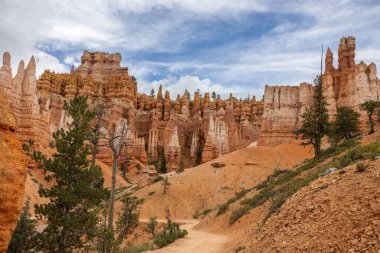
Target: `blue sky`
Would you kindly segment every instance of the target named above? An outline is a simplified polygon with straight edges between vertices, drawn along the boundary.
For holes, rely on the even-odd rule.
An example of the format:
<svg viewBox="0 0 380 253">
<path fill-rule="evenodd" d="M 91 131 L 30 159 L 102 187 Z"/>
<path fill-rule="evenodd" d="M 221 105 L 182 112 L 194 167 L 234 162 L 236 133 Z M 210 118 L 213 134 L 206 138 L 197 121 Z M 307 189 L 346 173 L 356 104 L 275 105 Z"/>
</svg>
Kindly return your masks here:
<svg viewBox="0 0 380 253">
<path fill-rule="evenodd" d="M 336 52 L 340 37 L 350 35 L 357 37 L 357 61 L 380 63 L 380 1 L 369 0 L 357 1 L 344 0 L 328 1 L 295 1 L 269 0 L 265 1 L 245 0 L 226 1 L 222 0 L 72 0 L 64 1 L 42 0 L 0 0 L 0 52 L 9 51 L 12 56 L 13 69 L 20 59 L 28 60 L 32 54 L 37 57 L 37 75 L 47 68 L 60 72 L 68 71 L 71 65 L 79 65 L 82 50 L 114 52 L 120 52 L 123 57 L 122 64 L 129 67 L 130 73 L 138 79 L 140 92 L 149 92 L 152 87 L 156 89 L 161 84 L 171 92 L 172 98 L 186 88 L 192 92 L 199 88 L 202 92 L 215 91 L 225 97 L 230 93 L 243 98 L 250 94 L 261 98 L 265 85 L 296 85 L 304 81 L 311 82 L 319 71 L 320 51 L 321 44 L 331 47 L 337 59 Z"/>
</svg>

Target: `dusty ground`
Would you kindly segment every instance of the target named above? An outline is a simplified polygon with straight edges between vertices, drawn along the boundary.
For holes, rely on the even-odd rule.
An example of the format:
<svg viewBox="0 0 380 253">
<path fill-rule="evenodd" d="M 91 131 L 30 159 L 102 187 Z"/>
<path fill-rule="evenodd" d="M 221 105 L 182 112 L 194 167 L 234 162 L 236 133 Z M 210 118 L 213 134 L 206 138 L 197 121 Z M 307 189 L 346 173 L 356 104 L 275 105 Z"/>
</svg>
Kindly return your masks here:
<svg viewBox="0 0 380 253">
<path fill-rule="evenodd" d="M 218 253 L 223 250 L 223 245 L 229 240 L 225 235 L 207 232 L 194 229 L 194 227 L 200 222 L 197 220 L 177 220 L 176 222 L 183 224 L 180 228 L 188 230 L 188 235 L 184 238 L 176 240 L 175 242 L 164 248 L 148 252 L 163 253 L 192 253 L 197 252 Z"/>
<path fill-rule="evenodd" d="M 165 209 L 169 208 L 171 214 L 173 219 L 191 219 L 195 213 L 204 211 L 209 208 L 213 208 L 222 203 L 244 188 L 249 188 L 266 179 L 273 171 L 277 165 L 282 168 L 292 168 L 294 165 L 299 164 L 306 158 L 311 157 L 312 153 L 310 148 L 299 145 L 299 143 L 293 143 L 289 144 L 283 144 L 276 147 L 253 147 L 247 148 L 231 153 L 199 166 L 187 170 L 183 173 L 175 175 L 169 178 L 170 185 L 166 194 L 163 194 L 163 188 L 160 182 L 145 187 L 136 192 L 136 196 L 145 199 L 140 215 L 143 219 L 155 216 L 161 218 L 165 218 Z M 216 168 L 211 165 L 214 163 L 220 163 L 226 165 L 221 168 Z"/>
</svg>

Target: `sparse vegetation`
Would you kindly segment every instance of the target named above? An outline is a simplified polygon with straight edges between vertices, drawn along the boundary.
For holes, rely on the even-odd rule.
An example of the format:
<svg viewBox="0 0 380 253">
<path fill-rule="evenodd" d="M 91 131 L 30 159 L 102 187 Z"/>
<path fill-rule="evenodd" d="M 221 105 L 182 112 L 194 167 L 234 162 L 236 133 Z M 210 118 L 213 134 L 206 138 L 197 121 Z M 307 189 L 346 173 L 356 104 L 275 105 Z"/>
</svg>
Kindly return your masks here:
<svg viewBox="0 0 380 253">
<path fill-rule="evenodd" d="M 243 246 L 240 246 L 236 248 L 235 247 L 234 252 L 236 253 L 240 252 L 240 251 L 245 249 L 247 247 Z"/>
<path fill-rule="evenodd" d="M 147 224 L 147 231 L 153 236 L 155 235 L 156 229 L 158 225 L 157 218 L 158 217 L 150 217 L 150 219 L 148 223 Z"/>
<path fill-rule="evenodd" d="M 154 239 L 154 244 L 159 248 L 165 247 L 166 246 L 173 242 L 177 239 L 185 237 L 188 233 L 185 229 L 180 229 L 180 227 L 178 223 L 172 221 L 170 217 L 170 213 L 168 209 L 166 209 L 166 216 L 167 222 L 164 228 L 161 232 L 155 234 Z"/>
<path fill-rule="evenodd" d="M 212 163 L 211 166 L 215 168 L 221 168 L 227 166 L 223 163 L 215 162 L 217 163 Z"/>
<path fill-rule="evenodd" d="M 118 233 L 118 242 L 121 243 L 124 239 L 130 230 L 136 227 L 138 223 L 139 219 L 139 214 L 138 210 L 139 206 L 143 203 L 143 200 L 133 196 L 132 197 L 130 193 L 127 193 L 122 196 L 120 200 L 122 204 L 122 208 L 117 222 L 116 225 L 116 230 Z"/>
<path fill-rule="evenodd" d="M 362 163 L 358 163 L 356 166 L 356 171 L 360 173 L 364 172 L 365 171 L 367 167 Z"/>
<path fill-rule="evenodd" d="M 38 240 L 38 233 L 35 228 L 37 222 L 31 219 L 31 216 L 29 212 L 29 198 L 25 204 L 16 227 L 15 231 L 13 232 L 11 240 L 6 253 L 19 253 L 21 252 L 26 253 L 37 252 Z"/>
<path fill-rule="evenodd" d="M 327 104 L 323 95 L 322 87 L 322 83 L 321 74 L 315 78 L 314 82 L 315 86 L 314 93 L 314 103 L 310 108 L 306 108 L 305 112 L 302 116 L 302 125 L 300 129 L 295 132 L 301 135 L 301 139 L 305 141 L 302 142 L 303 145 L 313 144 L 312 145 L 314 149 L 315 156 L 319 155 L 321 151 L 321 143 L 322 139 L 328 132 L 329 128 L 329 124 L 328 120 L 329 116 L 327 112 Z"/>
<path fill-rule="evenodd" d="M 235 193 L 235 196 L 227 201 L 227 202 L 223 204 L 218 206 L 217 216 L 222 214 L 226 212 L 231 204 L 232 204 L 244 197 L 247 193 L 251 191 L 251 189 L 243 189 L 239 192 Z"/>
<path fill-rule="evenodd" d="M 166 194 L 168 189 L 171 184 L 169 181 L 169 180 L 168 176 L 164 176 L 162 182 L 163 190 L 163 194 Z"/>
<path fill-rule="evenodd" d="M 202 162 L 202 154 L 203 150 L 201 146 L 200 145 L 197 149 L 196 153 L 195 166 L 197 166 L 201 164 Z"/>
<path fill-rule="evenodd" d="M 211 208 L 207 209 L 199 213 L 198 211 L 196 214 L 193 215 L 194 220 L 195 219 L 197 219 L 202 215 L 206 215 L 213 211 L 213 209 L 209 209 Z"/>
<path fill-rule="evenodd" d="M 373 119 L 373 115 L 375 111 L 379 106 L 379 101 L 369 100 L 360 105 L 362 109 L 366 111 L 367 112 L 370 128 L 370 130 L 368 134 L 370 134 L 374 133 L 374 128 L 375 124 Z"/>
<path fill-rule="evenodd" d="M 151 250 L 154 250 L 155 248 L 154 244 L 150 243 L 143 243 L 145 244 L 135 245 L 131 245 L 124 248 L 123 249 L 121 252 L 124 253 L 139 253 Z"/>
<path fill-rule="evenodd" d="M 244 199 L 241 203 L 242 206 L 232 212 L 230 219 L 230 224 L 234 223 L 241 217 L 246 214 L 252 209 L 264 204 L 266 201 L 271 200 L 271 204 L 268 212 L 264 220 L 265 221 L 274 213 L 276 213 L 286 200 L 300 189 L 316 179 L 330 168 L 335 167 L 340 169 L 361 160 L 372 159 L 380 154 L 380 146 L 377 142 L 362 146 L 354 146 L 357 144 L 356 140 L 348 140 L 339 145 L 336 145 L 322 152 L 319 156 L 307 161 L 290 173 L 286 171 L 275 171 L 273 175 L 269 176 L 267 180 L 255 187 L 260 190 L 253 198 Z M 312 172 L 308 173 L 303 176 L 297 177 L 302 173 L 311 169 L 316 168 Z M 332 158 L 332 160 L 326 164 L 320 166 L 327 158 Z M 351 149 L 341 156 L 337 156 L 348 149 Z"/>
<path fill-rule="evenodd" d="M 336 116 L 334 121 L 331 125 L 329 133 L 329 137 L 330 141 L 334 144 L 341 142 L 339 141 L 350 139 L 360 134 L 359 123 L 359 116 L 361 115 L 350 107 L 343 106 L 345 107 L 338 107 Z"/>
</svg>

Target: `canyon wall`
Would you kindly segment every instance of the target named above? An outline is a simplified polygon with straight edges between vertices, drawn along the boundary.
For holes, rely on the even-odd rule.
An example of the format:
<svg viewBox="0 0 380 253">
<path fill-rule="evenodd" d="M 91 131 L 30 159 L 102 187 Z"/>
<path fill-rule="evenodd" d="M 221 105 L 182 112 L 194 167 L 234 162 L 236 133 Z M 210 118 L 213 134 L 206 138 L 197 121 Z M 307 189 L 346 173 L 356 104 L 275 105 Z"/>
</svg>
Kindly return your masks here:
<svg viewBox="0 0 380 253">
<path fill-rule="evenodd" d="M 379 86 L 380 84 L 377 75 L 376 65 L 374 63 L 366 64 L 362 61 L 358 64 L 355 64 L 355 59 L 356 39 L 351 36 L 341 38 L 338 51 L 338 67 L 336 70 L 333 65 L 333 54 L 330 48 L 328 48 L 325 59 L 325 71 L 323 75 L 323 91 L 328 103 L 328 108 L 330 115 L 334 116 L 336 113 L 336 107 L 349 106 L 351 107 L 361 114 L 361 119 L 363 130 L 367 128 L 367 113 L 359 108 L 361 104 L 369 100 L 379 101 Z"/>
<path fill-rule="evenodd" d="M 307 83 L 303 83 L 298 86 L 266 86 L 264 96 L 264 110 L 260 137 L 257 145 L 275 145 L 294 140 L 295 136 L 294 131 L 298 129 L 302 121 L 301 115 L 303 114 L 306 108 L 311 106 L 313 102 L 313 97 L 314 89 L 312 85 Z"/>
<path fill-rule="evenodd" d="M 162 85 L 154 97 L 137 93 L 137 82 L 133 76 L 129 75 L 128 68 L 120 66 L 121 54 L 95 53 L 85 51 L 81 59 L 81 65 L 76 69 L 72 68 L 70 73 L 56 73 L 46 70 L 37 80 L 35 76 L 37 67 L 33 56 L 27 66 L 21 60 L 16 75 L 12 76 L 10 53 L 4 53 L 3 60 L 3 65 L 0 70 L 0 84 L 10 101 L 11 107 L 15 115 L 18 127 L 16 133 L 22 143 L 34 138 L 41 147 L 48 147 L 52 139 L 52 133 L 61 128 L 65 128 L 69 119 L 63 110 L 64 101 L 79 95 L 87 96 L 91 107 L 101 103 L 105 105 L 107 109 L 102 121 L 102 126 L 106 131 L 117 128 L 121 119 L 125 119 L 128 125 L 127 148 L 121 158 L 120 163 L 128 154 L 131 159 L 136 159 L 144 163 L 161 159 L 164 155 L 171 170 L 178 169 L 182 163 L 187 167 L 191 166 L 198 160 L 206 162 L 221 155 L 241 148 L 257 140 L 259 133 L 263 103 L 252 98 L 239 101 L 231 95 L 226 101 L 218 98 L 211 99 L 207 92 L 202 96 L 199 92 L 195 92 L 191 101 L 188 91 L 172 100 L 168 91 L 163 92 Z M 98 156 L 102 161 L 111 164 L 111 154 L 108 148 L 102 147 Z"/>
<path fill-rule="evenodd" d="M 27 168 L 21 144 L 15 133 L 17 123 L 12 110 L 9 105 L 4 91 L 2 87 L 0 87 L 0 109 L 1 113 L 0 122 L 0 204 L 0 252 L 6 252 L 9 243 L 13 232 L 17 224 L 19 215 L 23 206 L 23 202 L 26 176 L 27 174 Z"/>
<path fill-rule="evenodd" d="M 373 62 L 368 65 L 363 62 L 355 65 L 355 57 L 356 41 L 354 37 L 350 36 L 341 38 L 338 50 L 338 67 L 336 70 L 333 65 L 333 54 L 330 48 L 327 49 L 325 60 L 325 70 L 322 76 L 323 95 L 326 97 L 328 112 L 332 121 L 336 113 L 336 108 L 342 106 L 349 106 L 361 114 L 360 120 L 363 133 L 368 131 L 367 116 L 366 112 L 360 109 L 360 105 L 366 101 L 371 100 L 379 101 L 379 89 L 380 83 L 377 77 L 376 65 Z M 308 106 L 312 104 L 313 85 L 303 83 L 298 86 L 266 86 L 264 94 L 264 99 L 261 132 L 258 143 L 260 145 L 275 145 L 293 140 L 295 136 L 293 131 L 297 130 L 302 122 L 300 117 Z"/>
</svg>

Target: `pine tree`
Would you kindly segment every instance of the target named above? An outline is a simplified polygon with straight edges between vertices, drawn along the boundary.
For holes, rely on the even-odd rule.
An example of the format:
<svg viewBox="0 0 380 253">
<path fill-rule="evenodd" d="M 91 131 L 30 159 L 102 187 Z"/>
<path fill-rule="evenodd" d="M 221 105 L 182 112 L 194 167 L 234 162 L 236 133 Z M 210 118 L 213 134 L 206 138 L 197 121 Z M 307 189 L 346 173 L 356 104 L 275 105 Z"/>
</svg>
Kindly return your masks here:
<svg viewBox="0 0 380 253">
<path fill-rule="evenodd" d="M 61 129 L 53 134 L 55 149 L 52 159 L 38 151 L 34 151 L 32 157 L 37 163 L 39 168 L 46 171 L 45 181 L 52 183 L 52 186 L 46 187 L 40 184 L 39 193 L 40 196 L 49 200 L 47 204 L 39 204 L 35 205 L 35 211 L 39 218 L 46 218 L 48 223 L 46 229 L 41 233 L 42 239 L 42 249 L 49 252 L 57 252 L 61 253 L 74 252 L 77 250 L 85 250 L 89 245 L 89 241 L 96 235 L 96 227 L 98 223 L 98 217 L 96 209 L 108 196 L 108 192 L 103 186 L 102 173 L 99 166 L 91 166 L 90 162 L 87 158 L 90 154 L 90 145 L 85 142 L 91 138 L 90 122 L 94 117 L 94 113 L 88 109 L 87 101 L 86 97 L 79 96 L 68 103 L 65 102 L 64 109 L 68 115 L 72 118 L 72 122 L 68 126 L 68 130 Z"/>
<path fill-rule="evenodd" d="M 131 193 L 127 193 L 121 197 L 122 209 L 120 213 L 119 212 L 119 217 L 116 225 L 117 229 L 116 230 L 118 233 L 118 243 L 121 243 L 127 235 L 130 230 L 138 225 L 139 219 L 139 214 L 138 210 L 139 206 L 143 203 L 143 200 L 131 195 Z"/>
<path fill-rule="evenodd" d="M 106 105 L 102 103 L 96 105 L 94 110 L 95 116 L 95 125 L 93 129 L 93 133 L 90 138 L 90 141 L 92 145 L 91 150 L 92 155 L 91 166 L 95 166 L 96 158 L 96 154 L 97 156 L 99 146 L 99 142 L 102 137 L 101 130 L 103 117 L 105 116 L 106 110 Z"/>
<path fill-rule="evenodd" d="M 157 221 L 157 217 L 150 217 L 150 219 L 148 223 L 147 224 L 147 231 L 154 236 L 155 234 L 158 223 Z"/>
<path fill-rule="evenodd" d="M 213 100 L 215 100 L 217 96 L 216 95 L 215 91 L 213 91 L 212 94 L 212 96 L 211 96 Z"/>
<path fill-rule="evenodd" d="M 162 182 L 163 190 L 163 194 L 167 194 L 166 193 L 168 189 L 171 184 L 169 181 L 169 180 L 168 176 L 164 176 Z"/>
<path fill-rule="evenodd" d="M 359 116 L 361 115 L 350 107 L 343 106 L 345 107 L 338 107 L 337 109 L 337 113 L 334 121 L 331 125 L 330 134 L 329 132 L 329 137 L 332 142 L 337 143 L 344 139 L 349 139 L 359 134 L 360 133 L 359 124 Z"/>
<path fill-rule="evenodd" d="M 160 166 L 160 172 L 163 174 L 167 173 L 167 162 L 164 149 L 162 149 L 161 157 Z"/>
<path fill-rule="evenodd" d="M 155 96 L 155 91 L 152 87 L 150 94 L 150 95 L 153 99 Z"/>
<path fill-rule="evenodd" d="M 368 134 L 370 134 L 374 133 L 374 126 L 375 124 L 373 118 L 372 119 L 373 114 L 377 108 L 378 108 L 380 103 L 378 101 L 370 100 L 368 101 L 367 101 L 362 104 L 361 103 L 361 108 L 367 112 L 370 128 L 370 130 Z"/>
<path fill-rule="evenodd" d="M 15 230 L 12 235 L 12 238 L 8 247 L 7 253 L 19 253 L 21 252 L 26 253 L 33 252 L 37 252 L 38 238 L 38 233 L 35 228 L 37 224 L 37 222 L 31 219 L 29 211 L 29 198 L 24 206 L 18 222 Z"/>
<path fill-rule="evenodd" d="M 313 105 L 309 108 L 307 108 L 305 112 L 302 116 L 302 127 L 296 131 L 297 134 L 301 134 L 301 139 L 306 140 L 301 143 L 304 145 L 312 144 L 314 149 L 315 156 L 319 155 L 321 148 L 321 143 L 322 139 L 328 132 L 329 128 L 327 108 L 327 104 L 324 98 L 322 88 L 322 80 L 320 75 L 315 78 L 314 85 L 315 83 L 314 92 L 314 101 Z"/>
</svg>

